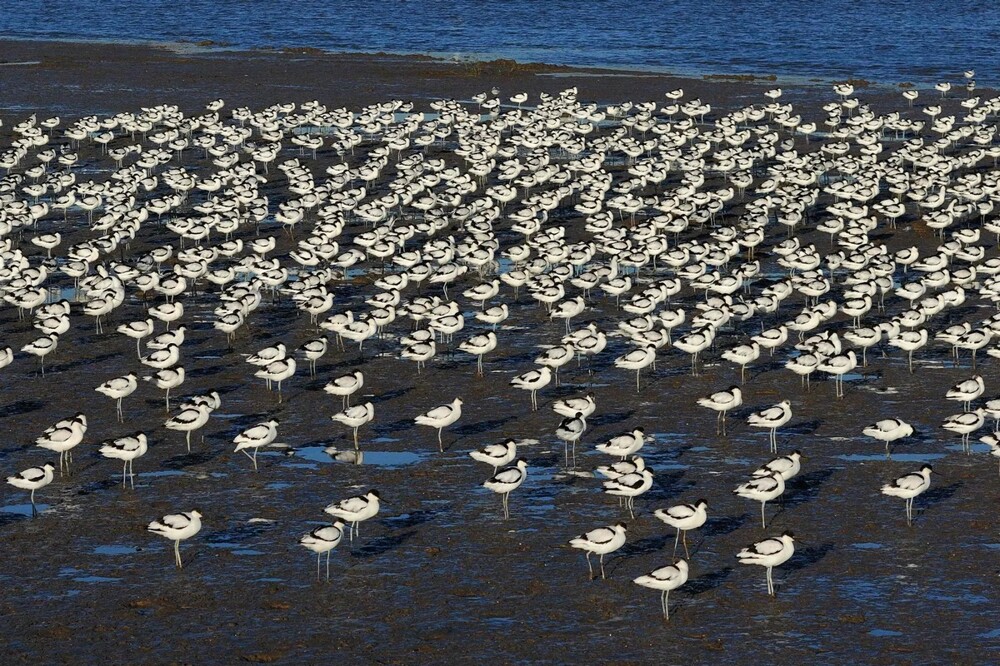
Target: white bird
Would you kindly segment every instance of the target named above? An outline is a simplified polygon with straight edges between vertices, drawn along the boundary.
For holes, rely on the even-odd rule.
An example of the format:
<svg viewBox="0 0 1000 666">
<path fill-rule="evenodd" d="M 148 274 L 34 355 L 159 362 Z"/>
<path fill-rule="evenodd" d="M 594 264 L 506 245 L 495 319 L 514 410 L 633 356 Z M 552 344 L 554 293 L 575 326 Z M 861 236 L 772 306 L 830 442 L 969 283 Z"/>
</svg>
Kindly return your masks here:
<svg viewBox="0 0 1000 666">
<path fill-rule="evenodd" d="M 479 334 L 459 344 L 459 350 L 477 356 L 477 375 L 484 375 L 482 359 L 485 354 L 494 350 L 497 346 L 498 340 L 495 332 L 489 331 L 484 334 Z"/>
<path fill-rule="evenodd" d="M 502 495 L 502 505 L 505 520 L 510 517 L 509 510 L 509 496 L 511 492 L 519 487 L 524 481 L 527 475 L 527 462 L 523 458 L 517 460 L 514 466 L 501 470 L 483 484 L 483 486 L 494 492 Z"/>
<path fill-rule="evenodd" d="M 326 571 L 326 577 L 329 582 L 329 568 L 330 552 L 342 541 L 344 522 L 337 519 L 332 525 L 317 527 L 308 534 L 301 537 L 298 543 L 317 554 L 317 580 L 320 580 L 320 567 L 322 554 L 327 554 Z"/>
<path fill-rule="evenodd" d="M 474 460 L 488 464 L 493 466 L 495 475 L 500 467 L 510 464 L 517 456 L 517 445 L 514 439 L 508 439 L 502 442 L 487 445 L 481 449 L 472 451 L 469 454 Z"/>
<path fill-rule="evenodd" d="M 182 562 L 179 547 L 180 541 L 190 538 L 197 534 L 202 529 L 202 514 L 196 510 L 192 511 L 166 515 L 158 521 L 154 521 L 149 524 L 147 530 L 174 541 L 175 564 L 178 568 L 182 568 Z"/>
<path fill-rule="evenodd" d="M 752 473 L 752 477 L 758 478 L 770 476 L 775 474 L 780 475 L 782 479 L 786 482 L 797 475 L 801 468 L 801 451 L 795 450 L 791 454 L 774 458 L 757 469 Z"/>
<path fill-rule="evenodd" d="M 688 580 L 689 572 L 689 564 L 682 559 L 673 564 L 659 568 L 648 574 L 636 578 L 632 581 L 641 586 L 661 591 L 661 605 L 665 621 L 669 619 L 669 611 L 668 602 L 669 592 L 681 586 Z"/>
<path fill-rule="evenodd" d="M 882 485 L 881 492 L 886 495 L 905 499 L 905 507 L 908 526 L 912 525 L 913 505 L 914 498 L 928 489 L 930 485 L 930 476 L 932 472 L 932 466 L 924 464 L 918 472 L 908 474 L 898 478 L 891 483 Z"/>
<path fill-rule="evenodd" d="M 785 400 L 773 406 L 752 414 L 748 418 L 748 424 L 753 427 L 768 428 L 770 431 L 769 436 L 770 448 L 773 453 L 777 453 L 776 434 L 777 429 L 788 422 L 792 416 L 792 412 L 789 400 Z"/>
<path fill-rule="evenodd" d="M 278 382 L 279 403 L 282 401 L 282 382 L 294 375 L 296 368 L 296 362 L 294 358 L 290 357 L 273 361 L 254 373 L 256 377 L 265 379 L 269 388 L 272 382 Z"/>
<path fill-rule="evenodd" d="M 137 378 L 134 373 L 130 373 L 124 376 L 115 378 L 103 383 L 94 390 L 117 401 L 117 414 L 119 422 L 124 422 L 122 403 L 123 398 L 133 393 L 137 387 Z"/>
<path fill-rule="evenodd" d="M 565 418 L 557 428 L 555 433 L 558 438 L 564 441 L 564 454 L 568 465 L 570 458 L 569 451 L 569 444 L 573 444 L 573 460 L 575 466 L 575 445 L 587 428 L 586 418 L 581 411 L 574 416 Z"/>
<path fill-rule="evenodd" d="M 781 496 L 785 489 L 784 477 L 779 473 L 773 472 L 768 476 L 756 477 L 745 483 L 738 486 L 733 492 L 739 496 L 761 502 L 762 527 L 766 528 L 765 510 L 766 502 Z"/>
<path fill-rule="evenodd" d="M 359 450 L 358 435 L 358 430 L 361 426 L 366 424 L 373 420 L 374 416 L 374 408 L 371 401 L 363 404 L 347 408 L 341 412 L 336 414 L 331 417 L 332 420 L 342 423 L 353 429 L 353 436 L 356 450 Z"/>
<path fill-rule="evenodd" d="M 959 414 L 948 416 L 942 424 L 943 428 L 962 435 L 962 441 L 963 449 L 969 454 L 970 448 L 969 440 L 971 433 L 982 427 L 985 422 L 985 411 L 982 407 L 975 410 Z"/>
<path fill-rule="evenodd" d="M 40 361 L 41 375 L 44 376 L 44 358 L 58 347 L 58 335 L 52 333 L 41 337 L 23 346 L 21 351 L 38 357 Z"/>
<path fill-rule="evenodd" d="M 61 420 L 46 430 L 36 440 L 36 445 L 60 454 L 60 474 L 62 475 L 64 468 L 68 474 L 72 455 L 71 450 L 81 442 L 87 430 L 87 419 L 84 414 L 78 413 L 73 418 Z"/>
<path fill-rule="evenodd" d="M 774 596 L 775 592 L 772 575 L 772 569 L 790 559 L 794 553 L 794 536 L 792 532 L 787 531 L 779 537 L 766 539 L 755 543 L 741 550 L 736 556 L 741 564 L 753 564 L 766 567 L 766 576 L 769 595 Z"/>
<path fill-rule="evenodd" d="M 676 530 L 674 553 L 675 555 L 679 540 L 683 540 L 686 556 L 690 558 L 686 541 L 686 532 L 703 526 L 707 520 L 707 512 L 708 504 L 706 500 L 700 499 L 694 504 L 683 504 L 672 506 L 666 509 L 658 509 L 653 513 L 656 517 Z"/>
<path fill-rule="evenodd" d="M 356 496 L 332 503 L 325 508 L 324 512 L 351 524 L 350 539 L 353 543 L 353 536 L 359 533 L 359 523 L 374 517 L 380 509 L 380 496 L 377 490 L 372 490 L 364 495 Z"/>
<path fill-rule="evenodd" d="M 601 579 L 606 578 L 603 563 L 604 556 L 617 550 L 625 544 L 627 527 L 625 523 L 619 522 L 612 526 L 597 528 L 570 540 L 568 545 L 585 551 L 591 580 L 594 576 L 590 558 L 591 554 L 598 554 L 600 558 Z"/>
<path fill-rule="evenodd" d="M 652 471 L 646 468 L 624 475 L 603 482 L 604 491 L 608 494 L 626 498 L 626 506 L 630 513 L 631 518 L 634 519 L 634 502 L 635 498 L 645 493 L 652 487 L 653 477 Z"/>
<path fill-rule="evenodd" d="M 511 386 L 524 390 L 529 390 L 531 394 L 532 411 L 537 411 L 537 390 L 546 386 L 551 382 L 552 376 L 552 372 L 550 368 L 544 366 L 542 367 L 530 370 L 515 377 L 510 382 Z"/>
<path fill-rule="evenodd" d="M 655 345 L 651 344 L 642 349 L 635 349 L 615 359 L 614 363 L 616 367 L 636 371 L 636 379 L 637 393 L 640 389 L 640 373 L 642 369 L 650 365 L 655 361 L 656 349 Z"/>
<path fill-rule="evenodd" d="M 210 406 L 204 403 L 196 405 L 188 405 L 183 407 L 176 415 L 165 422 L 165 427 L 178 431 L 184 431 L 186 434 L 186 444 L 188 452 L 190 452 L 190 440 L 191 432 L 199 429 L 207 423 L 212 410 Z"/>
<path fill-rule="evenodd" d="M 741 383 L 745 383 L 745 369 L 748 364 L 758 359 L 760 355 L 760 345 L 756 341 L 748 345 L 743 344 L 730 349 L 725 350 L 721 355 L 724 359 L 737 364 L 741 366 Z"/>
<path fill-rule="evenodd" d="M 269 445 L 277 438 L 277 428 L 279 421 L 275 419 L 271 420 L 254 425 L 237 435 L 234 439 L 235 448 L 234 452 L 238 452 L 243 451 L 253 462 L 255 472 L 257 469 L 256 456 L 259 449 Z M 253 448 L 253 452 L 252 456 L 245 451 L 249 448 Z"/>
<path fill-rule="evenodd" d="M 147 436 L 140 431 L 133 434 L 107 441 L 100 447 L 99 452 L 105 457 L 123 461 L 123 488 L 126 482 L 126 474 L 131 481 L 131 485 L 134 490 L 134 477 L 133 460 L 147 453 L 148 447 Z"/>
<path fill-rule="evenodd" d="M 960 382 L 948 390 L 945 397 L 950 400 L 961 401 L 963 404 L 963 409 L 969 412 L 972 401 L 984 394 L 985 388 L 983 377 L 979 375 L 975 376 Z"/>
<path fill-rule="evenodd" d="M 725 435 L 726 431 L 725 422 L 726 414 L 729 410 L 742 405 L 742 392 L 739 387 L 733 386 L 726 390 L 716 392 L 706 397 L 698 399 L 697 403 L 701 406 L 714 410 L 718 412 L 717 421 L 717 434 Z"/>
<path fill-rule="evenodd" d="M 598 444 L 595 448 L 606 454 L 619 457 L 623 459 L 637 452 L 643 447 L 645 440 L 644 429 L 641 427 L 636 427 L 633 431 L 616 436 L 604 443 Z"/>
<path fill-rule="evenodd" d="M 461 417 L 462 410 L 461 409 L 463 402 L 460 398 L 457 398 L 449 404 L 440 405 L 423 414 L 419 415 L 414 419 L 417 424 L 432 427 L 438 429 L 439 450 L 443 453 L 442 433 L 442 429 L 454 423 Z"/>
<path fill-rule="evenodd" d="M 564 417 L 572 417 L 580 412 L 585 418 L 590 416 L 596 410 L 596 403 L 593 393 L 589 393 L 583 397 L 561 399 L 554 402 L 552 406 L 553 410 L 558 414 Z"/>
<path fill-rule="evenodd" d="M 350 396 L 357 392 L 364 384 L 364 378 L 363 374 L 360 370 L 356 370 L 351 373 L 336 378 L 324 386 L 324 391 L 332 395 L 337 395 L 342 397 L 342 405 L 345 409 L 350 406 Z"/>
<path fill-rule="evenodd" d="M 144 365 L 160 370 L 175 366 L 179 360 L 180 356 L 180 349 L 178 345 L 174 344 L 170 344 L 166 348 L 155 350 L 146 356 L 140 358 L 140 362 Z"/>
<path fill-rule="evenodd" d="M 883 419 L 863 429 L 863 434 L 876 439 L 880 441 L 884 441 L 886 446 L 886 456 L 890 457 L 890 444 L 898 440 L 913 434 L 913 428 L 906 422 L 900 419 L 893 418 L 891 419 Z"/>
<path fill-rule="evenodd" d="M 6 482 L 11 485 L 21 489 L 29 490 L 32 509 L 32 514 L 36 515 L 37 511 L 34 499 L 35 491 L 48 485 L 54 479 L 54 465 L 47 463 L 39 467 L 32 467 L 22 471 L 16 475 L 7 477 Z"/>
<path fill-rule="evenodd" d="M 838 355 L 821 362 L 817 367 L 817 369 L 834 375 L 835 381 L 835 389 L 836 397 L 840 398 L 844 398 L 843 376 L 856 368 L 857 362 L 855 353 L 852 349 L 845 354 Z"/>
<path fill-rule="evenodd" d="M 143 376 L 144 381 L 153 381 L 159 389 L 166 389 L 166 411 L 169 412 L 170 402 L 170 390 L 179 386 L 184 382 L 185 376 L 185 370 L 181 365 L 176 367 L 163 369 L 151 376 Z"/>
</svg>

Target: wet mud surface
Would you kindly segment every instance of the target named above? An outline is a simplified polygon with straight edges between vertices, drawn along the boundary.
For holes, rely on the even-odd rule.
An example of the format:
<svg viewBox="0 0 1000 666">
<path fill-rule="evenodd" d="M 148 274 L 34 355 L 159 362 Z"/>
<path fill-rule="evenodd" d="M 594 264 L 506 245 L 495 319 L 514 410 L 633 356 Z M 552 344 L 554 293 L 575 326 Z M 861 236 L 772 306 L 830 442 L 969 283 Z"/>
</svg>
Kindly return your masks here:
<svg viewBox="0 0 1000 666">
<path fill-rule="evenodd" d="M 145 304 L 133 288 L 99 334 L 78 303 L 42 378 L 34 359 L 22 353 L 0 373 L 0 465 L 8 474 L 55 458 L 32 444 L 45 428 L 80 411 L 89 417 L 88 435 L 74 453 L 72 473 L 36 493 L 41 514 L 32 520 L 26 492 L 5 485 L 0 496 L 0 608 L 4 663 L 316 663 L 333 659 L 347 663 L 704 663 L 735 662 L 899 664 L 990 660 L 1000 645 L 996 503 L 1000 492 L 995 459 L 977 442 L 968 456 L 940 422 L 961 409 L 943 393 L 973 373 L 967 351 L 956 368 L 947 345 L 933 342 L 915 354 L 915 374 L 898 348 L 869 354 L 869 365 L 847 376 L 845 398 L 835 399 L 833 381 L 815 376 L 810 392 L 784 367 L 790 344 L 748 366 L 743 405 L 729 414 L 729 435 L 717 436 L 714 412 L 696 406 L 697 398 L 740 382 L 739 369 L 719 354 L 760 331 L 761 317 L 723 329 L 694 377 L 687 354 L 665 346 L 635 392 L 635 374 L 612 363 L 633 345 L 616 335 L 590 365 L 573 362 L 560 370 L 561 384 L 540 390 L 538 412 L 530 411 L 529 394 L 507 385 L 565 332 L 531 297 L 505 286 L 491 303 L 508 302 L 511 317 L 497 328 L 499 347 L 484 358 L 485 377 L 475 375 L 475 357 L 456 351 L 459 341 L 488 328 L 472 317 L 479 306 L 460 294 L 481 280 L 471 271 L 448 289 L 466 317 L 466 327 L 421 370 L 399 357 L 400 339 L 413 325 L 401 317 L 380 338 L 326 353 L 310 378 L 303 363 L 279 396 L 256 378 L 244 357 L 279 341 L 293 349 L 318 333 L 286 296 L 265 299 L 227 350 L 225 335 L 213 327 L 218 287 L 182 296 L 188 330 L 180 358 L 189 375 L 176 398 L 218 391 L 222 401 L 188 454 L 182 433 L 166 430 L 163 393 L 145 382 L 124 401 L 125 424 L 116 421 L 113 401 L 93 391 L 97 384 L 130 371 L 149 375 L 136 359 L 135 342 L 113 331 L 116 325 L 145 318 Z M 172 88 L 179 64 L 161 72 L 125 68 L 114 49 L 89 48 L 149 87 L 146 96 L 119 91 L 97 101 L 93 91 L 74 103 L 54 86 L 80 76 L 68 63 L 10 87 L 25 109 L 64 104 L 83 112 L 186 99 L 234 96 L 232 106 L 260 102 L 264 93 L 220 75 L 220 92 L 203 80 Z M 760 528 L 758 504 L 731 492 L 768 458 L 767 432 L 746 426 L 749 413 L 788 398 L 795 416 L 778 434 L 779 453 L 802 450 L 802 473 L 788 484 L 783 503 L 768 503 L 768 529 Z M 659 615 L 657 593 L 634 586 L 630 579 L 671 562 L 673 531 L 655 519 L 652 510 L 702 498 L 711 504 L 707 526 L 691 534 L 691 578 L 672 595 L 669 625 Z M 655 476 L 652 490 L 636 500 L 635 521 L 601 487 L 591 470 L 610 461 L 593 446 L 640 425 L 652 439 L 641 452 Z M 373 488 L 382 492 L 383 510 L 331 553 L 331 582 L 315 582 L 315 560 L 296 540 L 325 521 L 324 505 Z M 324 383 L 357 367 L 366 373 L 360 401 L 374 402 L 375 420 L 360 430 L 362 464 L 336 461 L 323 448 L 353 449 L 350 429 L 330 421 L 341 401 L 323 392 Z M 468 451 L 510 437 L 522 440 L 529 478 L 510 498 L 511 518 L 503 521 L 499 497 L 481 487 L 490 469 L 468 458 Z M 367 98 L 364 79 L 302 93 L 307 98 L 357 106 L 414 91 L 441 93 L 412 71 L 397 81 L 388 71 Z M 566 544 L 571 537 L 621 519 L 629 523 L 628 543 L 606 561 L 608 579 L 589 581 L 583 555 Z M 800 542 L 791 561 L 775 570 L 777 596 L 767 597 L 763 569 L 737 564 L 740 547 L 790 529 Z M 598 406 L 568 471 L 551 403 L 592 391 Z M 150 520 L 196 507 L 205 515 L 202 532 L 181 545 L 185 568 L 174 570 L 170 543 L 144 530 Z M 337 311 L 365 312 L 381 267 L 373 260 L 329 281 Z M 917 501 L 914 525 L 907 528 L 901 500 L 880 495 L 879 486 L 925 463 L 941 474 Z M 135 461 L 136 488 L 122 489 L 120 465 L 97 454 L 98 443 L 138 430 L 149 435 L 149 453 Z M 54 213 L 16 239 L 35 265 L 45 253 L 26 241 L 33 234 L 62 229 L 65 247 L 93 236 L 84 212 L 71 209 L 67 223 Z M 257 472 L 231 442 L 242 429 L 270 418 L 280 419 L 279 440 L 292 448 L 262 451 Z M 918 431 L 886 459 L 882 444 L 860 434 L 863 426 L 888 417 L 904 418 Z M 928 255 L 938 242 L 910 213 L 897 230 L 872 233 L 893 252 L 916 244 Z M 445 430 L 441 453 L 433 430 L 413 424 L 414 416 L 456 397 L 464 399 L 462 419 Z M 623 315 L 613 298 L 595 292 L 572 328 L 594 322 L 610 334 Z M 982 321 L 996 310 L 971 294 L 967 303 L 935 316 L 929 328 Z M 38 334 L 6 304 L 0 308 L 0 344 L 19 349 Z M 786 236 L 772 225 L 758 253 L 765 268 L 752 293 L 784 276 L 771 249 Z M 149 220 L 123 257 L 129 261 L 178 237 Z M 592 82 L 603 99 L 640 99 L 660 81 L 631 94 L 618 78 Z M 79 149 L 87 178 L 105 179 L 108 162 L 93 144 Z M 554 212 L 548 224 L 564 224 L 569 242 L 585 239 L 582 216 L 569 209 Z M 273 255 L 286 263 L 295 242 L 272 220 L 260 227 L 279 241 Z M 771 327 L 798 315 L 804 300 L 796 293 L 763 322 Z M 1000 379 L 995 360 L 980 354 L 978 370 L 993 398 Z M 826 253 L 831 243 L 812 221 L 796 235 Z M 446 80 L 448 94 L 467 97 L 490 82 Z M 671 300 L 691 315 L 705 294 L 687 288 Z M 495 226 L 501 249 L 522 241 L 505 219 Z M 706 87 L 706 102 L 738 106 L 729 89 Z M 282 81 L 282 59 L 271 56 L 260 80 Z M 907 302 L 889 295 L 878 322 L 906 310 Z M 339 240 L 343 248 L 367 227 L 353 218 Z M 285 184 L 272 168 L 268 193 L 275 208 Z M 71 297 L 72 280 L 56 273 L 47 284 Z M 31 44 L 6 58 L 33 57 L 34 50 L 67 48 Z M 640 287 L 673 272 L 643 268 Z M 821 329 L 844 331 L 851 319 L 840 313 Z M 426 284 L 403 294 L 444 296 L 439 286 Z M 708 241 L 711 229 L 692 228 L 681 238 Z M 4 142 L 21 114 L 3 113 Z M 321 152 L 313 172 L 320 174 L 337 156 Z M 188 168 L 209 168 L 192 150 Z"/>
</svg>

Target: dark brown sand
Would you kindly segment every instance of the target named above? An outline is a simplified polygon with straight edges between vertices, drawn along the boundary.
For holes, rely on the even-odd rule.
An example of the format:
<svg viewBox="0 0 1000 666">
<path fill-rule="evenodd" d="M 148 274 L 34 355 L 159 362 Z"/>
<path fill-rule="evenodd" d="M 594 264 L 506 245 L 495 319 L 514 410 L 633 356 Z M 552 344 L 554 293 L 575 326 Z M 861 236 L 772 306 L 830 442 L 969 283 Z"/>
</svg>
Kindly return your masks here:
<svg viewBox="0 0 1000 666">
<path fill-rule="evenodd" d="M 139 368 L 133 341 L 113 332 L 95 335 L 92 320 L 76 311 L 43 379 L 25 354 L 0 373 L 0 465 L 6 474 L 46 461 L 47 453 L 30 445 L 44 428 L 80 410 L 91 420 L 86 440 L 76 451 L 72 474 L 37 493 L 45 511 L 33 521 L 23 514 L 27 494 L 4 485 L 0 529 L 0 659 L 4 663 L 760 663 L 987 663 L 1000 645 L 996 467 L 980 448 L 966 457 L 939 423 L 960 406 L 943 400 L 945 389 L 971 374 L 967 355 L 958 369 L 940 344 L 917 353 L 918 372 L 911 376 L 898 349 L 848 380 L 846 399 L 834 400 L 832 381 L 819 381 L 805 394 L 778 356 L 753 364 L 729 437 L 715 436 L 715 414 L 695 406 L 696 398 L 739 381 L 739 370 L 710 351 L 700 377 L 689 377 L 687 355 L 664 348 L 636 394 L 633 374 L 611 366 L 627 343 L 616 337 L 592 368 L 564 367 L 562 387 L 542 390 L 538 413 L 529 412 L 529 396 L 506 385 L 563 332 L 524 294 L 499 332 L 501 347 L 486 358 L 486 378 L 474 377 L 475 358 L 441 352 L 422 375 L 398 357 L 402 321 L 364 350 L 329 351 L 312 379 L 300 369 L 279 404 L 242 358 L 280 340 L 292 348 L 312 336 L 307 318 L 286 300 L 262 306 L 231 352 L 211 325 L 216 294 L 186 296 L 183 396 L 218 390 L 223 402 L 188 455 L 181 434 L 164 429 L 163 394 L 145 383 L 125 401 L 126 424 L 116 424 L 112 401 L 92 391 L 100 382 Z M 498 85 L 507 94 L 579 88 L 581 99 L 608 101 L 656 99 L 678 86 L 720 108 L 756 102 L 769 83 L 711 83 L 660 76 L 527 71 L 476 74 L 471 67 L 412 58 L 278 53 L 179 53 L 149 48 L 38 43 L 0 44 L 4 131 L 30 113 L 71 117 L 173 102 L 192 112 L 219 96 L 231 107 L 317 99 L 331 108 L 399 99 L 464 98 Z M 608 462 L 592 445 L 639 425 L 656 438 L 642 453 L 657 476 L 653 489 L 637 502 L 627 545 L 608 560 L 608 581 L 588 581 L 583 555 L 565 545 L 576 534 L 629 517 L 593 478 L 565 476 L 552 401 L 594 390 L 598 407 L 577 453 L 580 471 Z M 790 397 L 796 416 L 779 434 L 779 451 L 803 450 L 803 472 L 790 485 L 783 506 L 768 506 L 768 530 L 759 527 L 759 506 L 730 492 L 768 457 L 765 433 L 745 426 L 747 413 Z M 670 562 L 673 533 L 651 515 L 654 509 L 703 497 L 711 504 L 709 525 L 692 535 L 692 579 L 671 596 L 671 623 L 661 621 L 656 592 L 636 587 L 630 579 Z M 385 501 L 381 515 L 361 526 L 360 540 L 333 550 L 331 583 L 314 583 L 314 560 L 296 539 L 323 520 L 326 503 L 378 487 Z M 329 420 L 341 403 L 321 390 L 326 381 L 362 364 L 377 418 L 360 432 L 366 464 L 332 462 L 322 446 L 350 447 L 350 430 Z M 489 470 L 468 458 L 467 451 L 508 436 L 540 440 L 524 449 L 530 478 L 511 498 L 512 519 L 501 521 L 499 497 L 480 488 Z M 763 569 L 738 565 L 734 553 L 753 541 L 788 529 L 800 539 L 794 559 L 774 572 L 779 594 L 766 597 Z M 185 570 L 174 570 L 169 542 L 144 531 L 150 519 L 197 506 L 205 516 L 202 533 L 182 545 Z M 938 454 L 933 488 L 917 500 L 915 525 L 907 529 L 901 501 L 879 495 L 879 486 Z M 240 429 L 267 418 L 281 419 L 279 438 L 300 452 L 261 454 L 259 473 L 230 444 Z M 136 490 L 121 489 L 120 466 L 97 455 L 97 443 L 139 429 L 148 433 L 151 451 L 136 462 Z M 861 427 L 886 416 L 907 419 L 919 433 L 886 462 L 880 444 L 860 436 Z M 463 419 L 445 433 L 446 452 L 438 454 L 434 431 L 412 424 L 414 415 L 459 395 L 465 400 Z M 335 283 L 337 310 L 364 309 L 363 298 L 375 292 L 368 275 Z M 0 342 L 18 349 L 36 334 L 12 307 L 0 308 Z M 878 238 L 893 249 L 934 243 L 926 229 L 905 224 L 899 233 Z M 617 313 L 613 299 L 596 297 L 577 326 L 595 320 L 609 330 Z M 150 226 L 129 250 L 132 256 L 173 239 L 162 227 Z M 107 327 L 145 317 L 143 302 L 131 295 Z M 982 319 L 993 311 L 973 302 L 947 315 L 949 323 Z M 63 247 L 91 235 L 77 213 Z M 991 397 L 1000 378 L 994 362 L 980 365 Z M 737 330 L 720 337 L 720 350 L 756 331 Z M 280 237 L 279 257 L 292 245 L 275 224 L 263 231 Z M 810 230 L 802 240 L 827 248 L 829 237 Z M 786 303 L 774 322 L 788 319 L 802 304 Z M 827 89 L 790 93 L 827 102 Z M 50 216 L 38 229 L 66 228 L 59 217 Z M 451 293 L 476 283 L 469 275 Z"/>
</svg>

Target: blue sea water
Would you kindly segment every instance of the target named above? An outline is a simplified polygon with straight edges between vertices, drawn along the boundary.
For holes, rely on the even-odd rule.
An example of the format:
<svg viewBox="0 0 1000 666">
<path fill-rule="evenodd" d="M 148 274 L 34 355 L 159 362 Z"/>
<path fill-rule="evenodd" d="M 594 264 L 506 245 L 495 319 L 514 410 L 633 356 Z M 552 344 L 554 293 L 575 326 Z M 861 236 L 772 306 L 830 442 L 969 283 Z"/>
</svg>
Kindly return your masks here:
<svg viewBox="0 0 1000 666">
<path fill-rule="evenodd" d="M 238 48 L 312 47 L 330 51 L 415 53 L 464 58 L 510 58 L 526 62 L 650 69 L 680 74 L 775 74 L 781 77 L 832 80 L 859 77 L 882 83 L 960 81 L 964 70 L 975 69 L 979 84 L 995 86 L 1000 78 L 1000 60 L 994 55 L 1000 39 L 1000 14 L 995 3 L 969 0 L 814 0 L 805 4 L 780 0 L 427 0 L 153 0 L 17 0 L 0 6 L 0 38 L 159 42 L 210 41 Z"/>
</svg>

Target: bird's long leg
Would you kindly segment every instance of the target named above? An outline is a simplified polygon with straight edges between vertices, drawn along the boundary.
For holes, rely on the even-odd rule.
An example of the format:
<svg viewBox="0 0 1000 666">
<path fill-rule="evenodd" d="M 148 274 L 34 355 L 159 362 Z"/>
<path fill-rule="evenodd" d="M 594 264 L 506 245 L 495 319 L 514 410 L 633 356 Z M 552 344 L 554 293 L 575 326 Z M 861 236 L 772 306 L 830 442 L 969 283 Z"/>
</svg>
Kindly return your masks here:
<svg viewBox="0 0 1000 666">
<path fill-rule="evenodd" d="M 317 581 L 321 580 L 320 579 L 320 560 L 321 554 L 317 552 Z"/>
<path fill-rule="evenodd" d="M 439 428 L 438 431 L 439 448 L 439 452 L 443 452 L 442 432 L 442 428 Z"/>
<path fill-rule="evenodd" d="M 253 463 L 255 471 L 259 470 L 258 469 L 256 459 L 257 452 L 260 448 L 256 447 L 255 446 L 252 458 Z"/>
<path fill-rule="evenodd" d="M 191 431 L 189 429 L 186 433 L 186 439 L 187 451 L 189 452 L 191 451 L 190 442 L 190 435 Z"/>
<path fill-rule="evenodd" d="M 134 459 L 129 461 L 129 473 L 130 483 L 133 490 L 134 488 Z"/>
<path fill-rule="evenodd" d="M 606 579 L 605 572 L 603 564 L 603 552 L 600 556 L 600 566 L 601 570 L 602 580 Z"/>
<path fill-rule="evenodd" d="M 664 611 L 665 619 L 669 621 L 669 590 L 665 590 L 663 595 L 664 597 L 663 604 L 664 602 Z"/>
<path fill-rule="evenodd" d="M 684 530 L 683 533 L 683 542 L 685 549 L 686 558 L 690 560 L 690 555 L 688 550 L 688 546 L 686 540 L 686 531 L 688 530 Z"/>
<path fill-rule="evenodd" d="M 765 530 L 766 528 L 765 511 L 766 501 L 763 501 L 762 504 L 761 508 L 762 522 L 762 526 Z"/>
<path fill-rule="evenodd" d="M 37 510 L 35 504 L 34 497 L 35 489 L 32 489 L 30 495 L 30 499 L 32 506 L 32 516 L 37 515 Z"/>
<path fill-rule="evenodd" d="M 124 465 L 123 466 L 123 489 L 126 485 L 126 473 L 128 466 L 128 461 L 125 461 Z"/>
<path fill-rule="evenodd" d="M 681 534 L 681 531 L 678 527 L 676 531 L 674 550 L 673 552 L 675 556 L 676 555 L 676 551 L 679 543 Z"/>
<path fill-rule="evenodd" d="M 180 541 L 175 539 L 175 553 L 176 563 L 178 568 L 182 568 L 182 561 L 179 549 L 179 545 Z"/>
<path fill-rule="evenodd" d="M 589 550 L 586 554 L 586 558 L 588 566 L 589 574 L 590 579 L 592 580 L 594 576 L 593 575 L 593 571 L 591 562 L 589 558 L 590 558 L 590 554 Z"/>
</svg>

